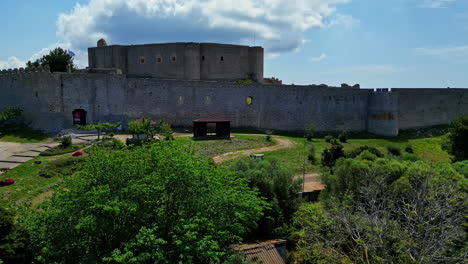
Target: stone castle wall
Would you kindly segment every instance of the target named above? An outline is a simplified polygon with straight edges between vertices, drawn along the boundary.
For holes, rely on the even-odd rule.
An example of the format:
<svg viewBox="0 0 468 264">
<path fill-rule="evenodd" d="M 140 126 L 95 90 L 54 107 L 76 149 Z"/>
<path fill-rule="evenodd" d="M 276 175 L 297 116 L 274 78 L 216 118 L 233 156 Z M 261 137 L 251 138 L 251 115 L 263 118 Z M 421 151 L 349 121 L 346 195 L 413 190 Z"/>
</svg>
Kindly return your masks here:
<svg viewBox="0 0 468 264">
<path fill-rule="evenodd" d="M 26 117 L 34 128 L 52 131 L 56 131 L 72 127 L 72 110 L 83 109 L 88 112 L 88 122 L 114 122 L 121 121 L 125 124 L 130 119 L 145 117 L 156 120 L 164 119 L 175 126 L 191 126 L 193 119 L 204 117 L 223 117 L 231 119 L 233 127 L 251 127 L 287 131 L 301 130 L 307 124 L 314 124 L 319 131 L 367 131 L 382 135 L 396 135 L 399 129 L 404 129 L 449 123 L 454 118 L 468 114 L 468 89 L 407 89 L 379 90 L 333 88 L 287 85 L 240 84 L 224 82 L 163 80 L 127 77 L 123 75 L 91 74 L 72 74 L 39 72 L 29 73 L 0 73 L 0 109 L 9 106 L 18 106 L 24 109 Z M 247 104 L 247 97 L 251 98 L 251 104 Z"/>
<path fill-rule="evenodd" d="M 117 45 L 98 47 L 93 47 L 88 49 L 89 68 L 112 68 L 121 69 L 123 74 L 134 77 L 147 77 L 165 79 L 192 80 L 235 80 L 247 78 L 252 73 L 259 81 L 263 80 L 263 48 L 237 45 L 208 43 L 165 43 L 163 44 L 152 44 L 123 46 Z"/>
</svg>

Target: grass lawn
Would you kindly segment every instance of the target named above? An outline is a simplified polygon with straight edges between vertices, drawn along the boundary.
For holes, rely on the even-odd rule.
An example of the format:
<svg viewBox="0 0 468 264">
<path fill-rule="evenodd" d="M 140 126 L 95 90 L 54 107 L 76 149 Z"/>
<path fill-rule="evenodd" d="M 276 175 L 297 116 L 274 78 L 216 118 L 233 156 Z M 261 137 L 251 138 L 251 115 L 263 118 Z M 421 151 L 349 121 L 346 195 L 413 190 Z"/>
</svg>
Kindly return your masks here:
<svg viewBox="0 0 468 264">
<path fill-rule="evenodd" d="M 235 134 L 233 138 L 229 139 L 211 140 L 194 140 L 188 137 L 180 137 L 175 140 L 186 142 L 194 147 L 197 153 L 211 157 L 217 156 L 226 153 L 241 150 L 261 148 L 263 147 L 272 146 L 277 143 L 273 141 L 267 141 L 266 136 L 262 136 L 242 135 Z"/>
<path fill-rule="evenodd" d="M 442 141 L 443 136 L 428 137 L 422 136 L 421 138 L 402 136 L 403 137 L 390 138 L 358 139 L 349 139 L 347 143 L 341 143 L 344 147 L 345 152 L 361 146 L 365 145 L 377 148 L 384 154 L 388 154 L 386 147 L 392 145 L 401 148 L 403 155 L 405 147 L 409 144 L 412 146 L 415 154 L 424 160 L 430 163 L 445 162 L 450 162 L 450 155 L 442 149 L 440 144 Z M 292 167 L 296 173 L 302 173 L 304 165 L 306 172 L 316 172 L 320 169 L 318 165 L 313 165 L 306 160 L 311 145 L 315 146 L 315 157 L 318 163 L 320 163 L 321 155 L 324 149 L 330 147 L 330 143 L 325 142 L 324 138 L 315 138 L 310 142 L 303 138 L 291 137 L 284 137 L 297 143 L 295 147 L 264 153 L 266 158 L 276 158 Z M 234 160 L 223 162 L 223 165 L 230 165 Z"/>
<path fill-rule="evenodd" d="M 0 127 L 0 141 L 8 142 L 27 143 L 40 143 L 49 141 L 50 136 L 46 134 L 39 131 L 35 131 L 28 127 L 23 125 L 10 125 L 6 126 Z"/>
<path fill-rule="evenodd" d="M 46 178 L 38 176 L 40 169 L 55 158 L 49 157 L 43 157 L 39 156 L 5 173 L 0 175 L 1 179 L 9 178 L 13 179 L 17 182 L 11 185 L 0 187 L 0 206 L 5 207 L 17 205 L 21 203 L 30 201 L 35 197 L 48 190 L 45 188 L 64 179 L 60 178 Z M 42 161 L 42 164 L 35 164 L 34 161 Z"/>
</svg>

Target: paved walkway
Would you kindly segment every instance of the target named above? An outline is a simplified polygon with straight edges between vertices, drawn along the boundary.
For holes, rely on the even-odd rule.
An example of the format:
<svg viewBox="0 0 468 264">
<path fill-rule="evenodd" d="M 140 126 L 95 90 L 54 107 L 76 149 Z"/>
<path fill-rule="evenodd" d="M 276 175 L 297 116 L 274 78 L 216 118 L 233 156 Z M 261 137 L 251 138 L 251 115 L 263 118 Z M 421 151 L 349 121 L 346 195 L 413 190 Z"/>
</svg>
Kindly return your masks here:
<svg viewBox="0 0 468 264">
<path fill-rule="evenodd" d="M 50 143 L 26 143 L 4 142 L 0 142 L 0 168 L 6 168 L 11 169 L 36 157 L 42 152 L 48 149 L 60 144 L 56 142 Z"/>
</svg>

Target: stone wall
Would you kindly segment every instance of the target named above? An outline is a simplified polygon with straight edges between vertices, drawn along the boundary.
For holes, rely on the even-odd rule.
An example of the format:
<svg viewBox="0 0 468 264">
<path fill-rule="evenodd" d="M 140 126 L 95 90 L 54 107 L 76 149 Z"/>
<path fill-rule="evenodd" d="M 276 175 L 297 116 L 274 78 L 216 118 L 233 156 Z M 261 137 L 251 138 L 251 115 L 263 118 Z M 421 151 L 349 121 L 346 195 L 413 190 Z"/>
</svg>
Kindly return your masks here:
<svg viewBox="0 0 468 264">
<path fill-rule="evenodd" d="M 181 81 L 138 78 L 129 78 L 124 75 L 47 73 L 47 72 L 22 73 L 4 72 L 0 77 L 0 109 L 9 106 L 18 106 L 24 109 L 26 117 L 35 128 L 54 131 L 72 127 L 72 110 L 83 109 L 88 113 L 88 122 L 109 122 L 126 121 L 136 118 L 145 117 L 157 120 L 164 119 L 175 126 L 190 126 L 193 119 L 204 117 L 223 117 L 231 119 L 233 127 L 254 127 L 260 129 L 291 131 L 301 130 L 307 124 L 315 124 L 318 131 L 369 131 L 376 134 L 392 136 L 397 134 L 399 129 L 404 129 L 449 123 L 453 118 L 468 114 L 468 89 L 410 89 L 376 90 L 334 88 L 287 85 L 239 84 L 226 82 L 204 81 Z M 251 103 L 247 104 L 247 97 Z"/>
<path fill-rule="evenodd" d="M 131 77 L 147 77 L 163 79 L 194 80 L 236 80 L 246 78 L 252 73 L 261 81 L 263 78 L 263 48 L 235 45 L 208 43 L 168 43 L 164 44 L 152 44 L 123 46 L 117 45 L 89 48 L 88 52 L 89 68 L 114 68 L 121 69 L 123 73 Z"/>
</svg>

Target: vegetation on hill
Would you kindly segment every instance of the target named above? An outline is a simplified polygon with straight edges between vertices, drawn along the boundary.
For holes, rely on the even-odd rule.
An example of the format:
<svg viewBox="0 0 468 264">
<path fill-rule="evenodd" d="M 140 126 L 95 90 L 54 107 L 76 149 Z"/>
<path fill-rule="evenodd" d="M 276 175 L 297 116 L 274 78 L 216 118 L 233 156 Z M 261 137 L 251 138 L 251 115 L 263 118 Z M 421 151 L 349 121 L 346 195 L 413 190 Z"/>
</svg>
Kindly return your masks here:
<svg viewBox="0 0 468 264">
<path fill-rule="evenodd" d="M 66 190 L 59 191 L 40 211 L 29 211 L 30 214 L 23 223 L 31 235 L 31 239 L 38 261 L 48 263 L 72 263 L 78 260 L 84 263 L 218 263 L 229 256 L 228 245 L 240 241 L 240 237 L 256 226 L 265 205 L 255 192 L 249 188 L 245 180 L 235 176 L 226 170 L 210 165 L 206 158 L 196 156 L 180 143 L 169 141 L 161 141 L 148 148 L 142 147 L 131 150 L 108 152 L 99 147 L 93 150 L 78 175 L 69 179 Z"/>
<path fill-rule="evenodd" d="M 327 173 L 322 176 L 327 187 L 320 197 L 321 203 L 303 205 L 296 216 L 298 243 L 295 257 L 298 263 L 462 263 L 468 257 L 468 247 L 464 225 L 468 205 L 467 201 L 468 191 L 467 179 L 449 164 L 441 163 L 433 166 L 421 161 L 414 162 L 400 161 L 390 158 L 379 158 L 367 150 L 355 159 L 340 159 L 333 168 L 333 173 Z"/>
<path fill-rule="evenodd" d="M 450 153 L 454 156 L 454 161 L 460 161 L 468 159 L 468 115 L 463 117 L 459 118 L 452 121 L 450 126 L 449 131 L 448 139 L 445 145 L 445 147 L 448 151 Z"/>
</svg>

